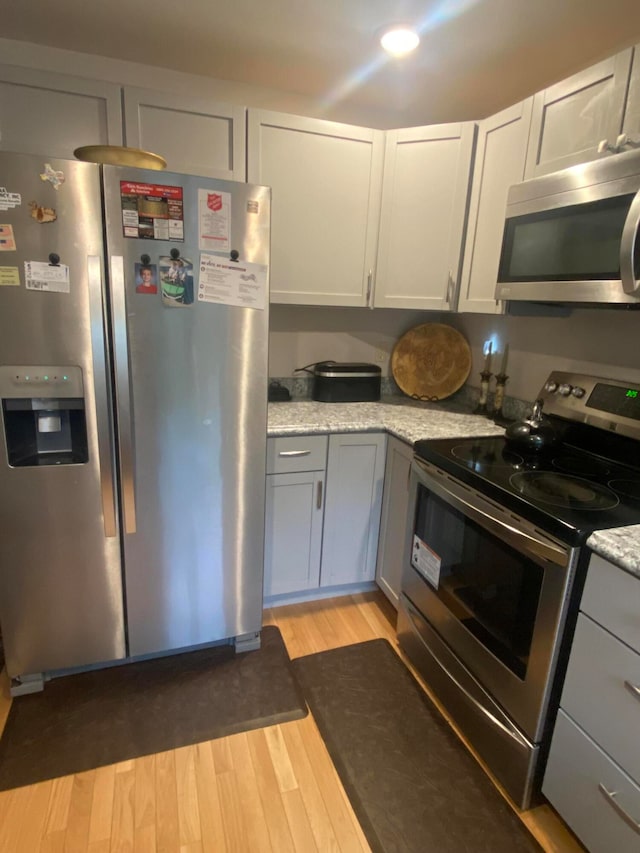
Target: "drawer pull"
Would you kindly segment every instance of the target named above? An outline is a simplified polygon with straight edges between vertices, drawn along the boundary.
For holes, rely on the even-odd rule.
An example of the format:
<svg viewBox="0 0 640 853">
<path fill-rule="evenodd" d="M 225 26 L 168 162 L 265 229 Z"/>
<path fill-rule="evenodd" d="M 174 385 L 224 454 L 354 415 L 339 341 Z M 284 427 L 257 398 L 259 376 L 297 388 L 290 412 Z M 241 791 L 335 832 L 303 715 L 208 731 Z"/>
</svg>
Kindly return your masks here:
<svg viewBox="0 0 640 853">
<path fill-rule="evenodd" d="M 279 451 L 278 455 L 281 457 L 300 457 L 310 455 L 311 451 L 309 450 L 291 450 L 287 451 Z"/>
<path fill-rule="evenodd" d="M 614 810 L 624 821 L 628 825 L 638 834 L 640 835 L 640 823 L 634 820 L 619 804 L 615 799 L 617 792 L 611 792 L 601 783 L 599 783 L 598 788 L 605 799 L 611 806 Z"/>
<path fill-rule="evenodd" d="M 316 505 L 318 510 L 322 509 L 323 486 L 322 480 L 319 480 L 317 484 L 317 500 Z"/>
<path fill-rule="evenodd" d="M 637 699 L 640 701 L 640 687 L 631 683 L 627 680 L 625 680 L 624 685 L 629 692 Z"/>
</svg>

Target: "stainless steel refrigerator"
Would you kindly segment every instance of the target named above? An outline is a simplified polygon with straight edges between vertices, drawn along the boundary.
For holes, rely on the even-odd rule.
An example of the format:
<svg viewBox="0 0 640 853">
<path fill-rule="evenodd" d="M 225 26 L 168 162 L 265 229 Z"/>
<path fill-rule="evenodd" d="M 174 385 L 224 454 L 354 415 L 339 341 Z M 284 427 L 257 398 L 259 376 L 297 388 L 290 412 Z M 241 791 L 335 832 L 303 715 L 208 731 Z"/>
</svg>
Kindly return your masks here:
<svg viewBox="0 0 640 853">
<path fill-rule="evenodd" d="M 7 668 L 15 693 L 40 688 L 43 674 L 234 639 L 238 648 L 255 647 L 261 626 L 267 379 L 270 189 L 183 175 L 0 152 L 0 524 L 0 618 Z"/>
</svg>

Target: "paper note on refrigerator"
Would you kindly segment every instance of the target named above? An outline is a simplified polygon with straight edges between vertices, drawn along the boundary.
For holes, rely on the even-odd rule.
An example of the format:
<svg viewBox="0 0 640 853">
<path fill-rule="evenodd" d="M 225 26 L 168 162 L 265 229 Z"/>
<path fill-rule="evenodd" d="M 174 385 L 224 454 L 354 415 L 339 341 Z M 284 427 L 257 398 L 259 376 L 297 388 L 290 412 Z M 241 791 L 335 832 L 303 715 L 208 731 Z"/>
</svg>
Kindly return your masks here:
<svg viewBox="0 0 640 853">
<path fill-rule="evenodd" d="M 52 292 L 65 293 L 69 293 L 70 289 L 69 266 L 61 264 L 54 265 L 44 262 L 28 261 L 24 263 L 25 273 L 25 285 L 27 289 Z"/>
<path fill-rule="evenodd" d="M 234 262 L 207 254 L 201 254 L 199 267 L 198 302 L 205 302 L 252 308 L 264 310 L 266 303 L 267 279 L 267 265 L 240 261 Z"/>
<path fill-rule="evenodd" d="M 231 193 L 202 189 L 198 189 L 198 196 L 199 249 L 227 253 L 230 246 Z"/>
</svg>

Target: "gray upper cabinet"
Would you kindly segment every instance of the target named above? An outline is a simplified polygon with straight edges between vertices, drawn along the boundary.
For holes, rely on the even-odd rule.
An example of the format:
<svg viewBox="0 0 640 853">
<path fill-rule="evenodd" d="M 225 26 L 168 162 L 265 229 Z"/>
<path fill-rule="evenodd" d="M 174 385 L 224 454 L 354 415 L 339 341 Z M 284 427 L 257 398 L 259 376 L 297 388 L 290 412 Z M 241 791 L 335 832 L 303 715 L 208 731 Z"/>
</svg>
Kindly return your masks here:
<svg viewBox="0 0 640 853">
<path fill-rule="evenodd" d="M 504 224 L 507 195 L 510 186 L 523 180 L 534 98 L 530 98 L 480 122 L 474 167 L 463 268 L 458 306 L 459 312 L 502 313 L 502 303 L 494 299 Z"/>
<path fill-rule="evenodd" d="M 204 98 L 185 96 L 131 87 L 124 87 L 125 136 L 127 145 L 156 153 L 165 157 L 169 171 L 206 176 L 226 180 L 246 181 L 245 157 L 246 111 L 244 107 L 231 105 Z"/>
<path fill-rule="evenodd" d="M 121 145 L 123 141 L 120 86 L 112 84 L 15 66 L 0 66 L 0 146 L 1 150 L 72 159 L 76 148 L 87 145 L 108 144 Z"/>
<path fill-rule="evenodd" d="M 631 72 L 630 77 L 622 132 L 626 134 L 633 147 L 640 145 L 640 45 L 635 45 Z M 624 145 L 622 150 L 626 150 L 628 146 Z"/>
<path fill-rule="evenodd" d="M 461 253 L 476 125 L 468 122 L 387 131 L 377 270 L 374 303 L 375 307 L 444 310 L 455 310 L 461 260 Z"/>
<path fill-rule="evenodd" d="M 347 306 L 365 306 L 369 304 L 374 268 L 378 229 L 384 135 L 382 131 L 268 111 L 250 109 L 248 113 L 248 181 L 272 187 L 271 276 L 271 302 Z"/>
<path fill-rule="evenodd" d="M 623 126 L 623 116 L 633 53 L 633 49 L 628 49 L 564 80 L 535 95 L 525 178 L 532 178 L 597 158 L 599 143 L 606 139 L 613 147 Z"/>
</svg>

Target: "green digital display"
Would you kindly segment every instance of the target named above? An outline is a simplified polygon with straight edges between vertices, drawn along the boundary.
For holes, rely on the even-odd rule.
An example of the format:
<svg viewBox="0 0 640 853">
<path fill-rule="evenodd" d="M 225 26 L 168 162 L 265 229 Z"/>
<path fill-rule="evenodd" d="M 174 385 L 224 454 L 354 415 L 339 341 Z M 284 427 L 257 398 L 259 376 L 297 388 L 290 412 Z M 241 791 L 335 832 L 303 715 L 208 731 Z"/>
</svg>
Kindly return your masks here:
<svg viewBox="0 0 640 853">
<path fill-rule="evenodd" d="M 640 389 L 621 386 L 615 386 L 603 383 L 597 383 L 594 388 L 586 403 L 587 407 L 640 421 Z"/>
</svg>

